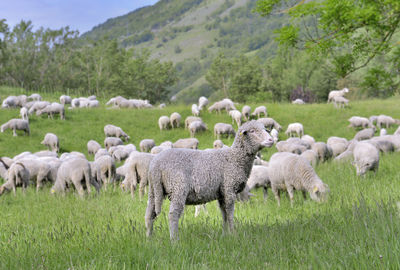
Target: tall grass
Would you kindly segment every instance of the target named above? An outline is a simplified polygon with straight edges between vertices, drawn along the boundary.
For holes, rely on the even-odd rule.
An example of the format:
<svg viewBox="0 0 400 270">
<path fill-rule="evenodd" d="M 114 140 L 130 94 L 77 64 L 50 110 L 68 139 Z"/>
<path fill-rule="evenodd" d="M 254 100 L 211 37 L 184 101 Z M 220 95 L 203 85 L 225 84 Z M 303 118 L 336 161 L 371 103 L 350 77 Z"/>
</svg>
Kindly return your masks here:
<svg viewBox="0 0 400 270">
<path fill-rule="evenodd" d="M 202 269 L 327 269 L 369 269 L 374 268 L 400 269 L 400 210 L 398 206 L 400 192 L 399 153 L 382 155 L 378 174 L 369 174 L 363 179 L 358 178 L 351 164 L 338 164 L 330 162 L 317 166 L 316 170 L 321 179 L 329 185 L 331 192 L 328 202 L 321 205 L 308 199 L 304 201 L 300 193 L 295 193 L 294 208 L 290 207 L 289 199 L 284 195 L 280 208 L 271 194 L 264 203 L 261 190 L 256 192 L 250 203 L 237 203 L 235 213 L 235 233 L 227 234 L 222 231 L 221 218 L 217 204 L 213 202 L 208 205 L 208 213 L 194 219 L 194 208 L 188 206 L 180 226 L 180 239 L 178 243 L 170 243 L 168 228 L 168 200 L 164 203 L 161 215 L 156 219 L 154 236 L 148 240 L 145 236 L 144 218 L 146 200 L 140 202 L 137 195 L 133 201 L 128 193 L 124 193 L 117 187 L 82 199 L 73 193 L 62 196 L 51 196 L 47 187 L 37 193 L 32 187 L 24 195 L 19 189 L 16 196 L 8 195 L 0 197 L 0 269 Z M 11 132 L 0 133 L 0 156 L 13 156 L 24 151 L 33 152 L 46 149 L 40 143 L 46 132 L 53 132 L 59 136 L 62 151 L 80 151 L 86 153 L 87 140 L 94 139 L 101 143 L 104 139 L 103 126 L 110 123 L 122 127 L 131 137 L 137 147 L 141 139 L 154 138 L 157 143 L 189 136 L 189 132 L 182 127 L 176 130 L 160 131 L 156 122 L 160 115 L 169 115 L 175 111 L 180 112 L 184 118 L 191 113 L 189 106 L 170 106 L 165 109 L 141 110 L 110 110 L 105 108 L 66 110 L 66 121 L 33 116 L 30 120 L 31 136 L 12 137 Z M 373 100 L 353 103 L 350 109 L 338 110 L 327 104 L 296 106 L 288 104 L 266 104 L 270 115 L 285 127 L 289 122 L 303 122 L 305 132 L 324 142 L 330 136 L 353 137 L 356 131 L 347 128 L 347 119 L 354 115 L 367 116 L 374 114 L 386 114 L 400 119 L 399 98 L 384 100 Z M 231 122 L 226 114 L 217 115 L 205 112 L 202 116 L 210 130 L 198 136 L 200 149 L 211 148 L 213 140 L 212 129 L 216 122 Z M 18 115 L 18 110 L 0 110 L 0 124 Z M 263 151 L 264 159 L 268 159 L 275 149 Z M 233 140 L 223 139 L 229 146 Z"/>
</svg>

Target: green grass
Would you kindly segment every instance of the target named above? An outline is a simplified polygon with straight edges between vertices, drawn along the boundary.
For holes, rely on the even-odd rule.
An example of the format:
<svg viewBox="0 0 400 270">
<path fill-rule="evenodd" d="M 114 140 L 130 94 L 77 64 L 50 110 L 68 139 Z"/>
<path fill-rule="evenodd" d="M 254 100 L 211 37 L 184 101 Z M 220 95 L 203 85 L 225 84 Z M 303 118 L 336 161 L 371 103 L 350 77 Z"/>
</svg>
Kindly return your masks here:
<svg viewBox="0 0 400 270">
<path fill-rule="evenodd" d="M 397 205 L 400 200 L 400 153 L 382 155 L 378 174 L 369 174 L 363 179 L 358 178 L 353 167 L 349 164 L 324 163 L 316 168 L 318 174 L 332 189 L 327 203 L 319 204 L 308 199 L 304 202 L 300 193 L 295 193 L 295 206 L 291 209 L 288 197 L 283 195 L 281 208 L 277 204 L 270 191 L 267 202 L 263 202 L 261 189 L 256 192 L 250 203 L 237 203 L 235 213 L 235 234 L 227 234 L 222 231 L 221 218 L 217 204 L 213 202 L 208 205 L 209 214 L 194 218 L 194 207 L 187 207 L 184 218 L 180 225 L 180 240 L 176 243 L 169 243 L 168 214 L 169 200 L 165 201 L 162 212 L 155 222 L 155 231 L 151 240 L 145 237 L 144 215 L 147 201 L 132 200 L 128 193 L 124 193 L 117 188 L 81 199 L 74 192 L 63 196 L 51 196 L 48 186 L 37 193 L 30 187 L 25 195 L 18 189 L 16 197 L 10 194 L 0 197 L 0 269 L 234 269 L 400 269 L 400 210 Z M 12 137 L 10 130 L 0 134 L 0 156 L 13 156 L 23 151 L 33 152 L 46 149 L 40 143 L 45 133 L 52 132 L 59 136 L 62 151 L 80 151 L 86 153 L 87 140 L 94 139 L 101 143 L 104 139 L 103 126 L 109 123 L 122 127 L 131 137 L 137 147 L 140 140 L 146 138 L 154 138 L 157 144 L 167 140 L 173 141 L 183 137 L 189 137 L 189 132 L 182 128 L 159 132 L 157 121 L 160 115 L 169 115 L 175 111 L 180 112 L 184 118 L 190 114 L 190 106 L 172 106 L 162 110 L 110 110 L 103 107 L 96 109 L 66 110 L 66 121 L 31 116 L 31 136 Z M 304 125 L 306 133 L 315 137 L 319 141 L 325 141 L 330 136 L 353 137 L 356 131 L 347 128 L 347 119 L 353 115 L 368 116 L 374 114 L 386 114 L 400 119 L 399 98 L 353 102 L 351 108 L 337 111 L 331 104 L 318 104 L 299 106 L 288 104 L 266 104 L 270 115 L 285 128 L 288 123 L 299 121 Z M 216 122 L 231 122 L 226 114 L 219 115 L 204 113 L 202 117 L 211 130 Z M 212 130 L 198 136 L 201 149 L 212 147 Z M 0 124 L 18 115 L 18 110 L 0 110 Z M 268 159 L 275 149 L 264 150 L 264 159 Z M 231 144 L 232 140 L 223 139 L 226 144 Z M 389 129 L 390 134 L 394 131 L 394 127 Z M 251 104 L 252 108 L 259 104 Z"/>
</svg>

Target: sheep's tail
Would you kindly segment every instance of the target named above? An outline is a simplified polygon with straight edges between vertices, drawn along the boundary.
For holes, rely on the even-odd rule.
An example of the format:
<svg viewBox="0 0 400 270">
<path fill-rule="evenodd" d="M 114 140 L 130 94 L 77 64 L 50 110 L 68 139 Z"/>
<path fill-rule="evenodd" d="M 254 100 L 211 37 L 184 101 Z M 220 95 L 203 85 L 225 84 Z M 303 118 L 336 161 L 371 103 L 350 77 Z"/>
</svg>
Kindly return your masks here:
<svg viewBox="0 0 400 270">
<path fill-rule="evenodd" d="M 164 194 L 163 193 L 163 188 L 161 178 L 161 174 L 160 170 L 156 169 L 155 169 L 149 172 L 149 182 L 151 183 L 150 188 L 151 186 L 150 191 L 153 193 L 155 205 L 155 213 L 157 217 L 160 214 L 163 201 Z M 150 199 L 150 194 L 149 197 Z"/>
</svg>

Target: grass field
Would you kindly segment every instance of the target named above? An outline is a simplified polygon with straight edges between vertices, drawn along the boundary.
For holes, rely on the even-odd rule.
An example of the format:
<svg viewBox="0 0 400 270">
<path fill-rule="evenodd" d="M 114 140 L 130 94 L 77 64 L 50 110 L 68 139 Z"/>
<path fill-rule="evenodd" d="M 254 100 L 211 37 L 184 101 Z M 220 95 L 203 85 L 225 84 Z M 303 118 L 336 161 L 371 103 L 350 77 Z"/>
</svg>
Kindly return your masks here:
<svg viewBox="0 0 400 270">
<path fill-rule="evenodd" d="M 327 203 L 319 204 L 308 199 L 304 202 L 300 193 L 295 193 L 295 204 L 291 209 L 288 197 L 284 196 L 279 208 L 270 190 L 268 200 L 264 203 L 261 190 L 255 192 L 256 196 L 248 203 L 237 203 L 235 213 L 235 233 L 227 234 L 222 231 L 222 220 L 216 202 L 211 202 L 208 207 L 208 213 L 194 219 L 194 207 L 188 206 L 180 226 L 180 241 L 170 244 L 168 226 L 168 200 L 164 202 L 162 214 L 156 219 L 154 236 L 148 240 L 145 235 L 144 216 L 147 201 L 132 200 L 129 194 L 116 188 L 80 199 L 74 192 L 63 196 L 50 196 L 49 185 L 37 193 L 31 187 L 25 195 L 18 189 L 16 197 L 11 194 L 0 197 L 0 269 L 311 269 L 400 269 L 400 174 L 399 169 L 400 153 L 381 155 L 380 169 L 376 175 L 370 174 L 363 179 L 358 178 L 351 164 L 337 164 L 330 162 L 318 166 L 316 170 L 321 179 L 329 185 L 331 192 Z M 141 139 L 154 138 L 157 144 L 167 140 L 173 141 L 183 137 L 189 137 L 189 132 L 182 128 L 160 132 L 157 123 L 159 116 L 179 112 L 184 118 L 190 114 L 190 106 L 170 106 L 164 109 L 140 110 L 110 110 L 105 108 L 66 110 L 66 121 L 33 116 L 30 120 L 31 136 L 12 137 L 10 129 L 0 135 L 0 156 L 13 156 L 24 151 L 33 152 L 46 149 L 40 143 L 47 131 L 59 135 L 61 151 L 80 151 L 86 154 L 86 142 L 92 138 L 102 143 L 104 139 L 103 126 L 110 123 L 120 126 L 131 136 L 132 141 L 137 147 Z M 326 141 L 329 136 L 353 137 L 356 131 L 347 128 L 347 119 L 354 115 L 366 116 L 384 114 L 400 118 L 400 97 L 390 99 L 353 102 L 350 108 L 338 110 L 327 104 L 318 104 L 299 106 L 288 104 L 266 104 L 270 116 L 277 120 L 284 128 L 291 122 L 303 122 L 305 132 L 319 141 Z M 212 127 L 218 122 L 231 122 L 226 114 L 217 115 L 205 113 L 201 116 L 211 130 L 198 136 L 200 149 L 213 147 Z M 18 116 L 18 110 L 0 110 L 0 124 Z M 264 160 L 277 150 L 273 148 L 263 151 Z M 234 141 L 225 139 L 224 143 L 229 145 Z M 392 134 L 394 127 L 387 130 Z M 251 104 L 252 108 L 259 104 Z"/>
</svg>

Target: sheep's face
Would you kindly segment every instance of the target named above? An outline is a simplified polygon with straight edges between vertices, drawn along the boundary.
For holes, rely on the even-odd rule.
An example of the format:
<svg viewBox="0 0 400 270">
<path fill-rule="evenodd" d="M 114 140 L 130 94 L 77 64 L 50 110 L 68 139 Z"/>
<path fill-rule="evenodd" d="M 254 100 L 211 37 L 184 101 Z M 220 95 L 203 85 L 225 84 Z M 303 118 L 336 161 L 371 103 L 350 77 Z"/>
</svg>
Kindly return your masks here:
<svg viewBox="0 0 400 270">
<path fill-rule="evenodd" d="M 359 176 L 366 176 L 364 175 L 368 172 L 366 171 L 372 170 L 375 166 L 375 162 L 372 160 L 364 160 L 366 161 L 361 164 L 356 165 L 356 169 L 358 177 Z"/>
<path fill-rule="evenodd" d="M 239 128 L 238 132 L 240 137 L 245 140 L 247 145 L 248 145 L 256 152 L 265 147 L 271 147 L 274 143 L 274 141 L 271 135 L 265 130 L 264 125 L 254 120 L 251 121 L 246 123 Z"/>
<path fill-rule="evenodd" d="M 311 199 L 318 202 L 324 202 L 327 200 L 330 190 L 327 184 L 324 184 L 321 180 L 321 182 L 316 184 L 310 194 Z"/>
<path fill-rule="evenodd" d="M 2 124 L 0 132 L 1 131 L 3 133 L 5 129 L 5 126 L 3 125 Z"/>
</svg>

